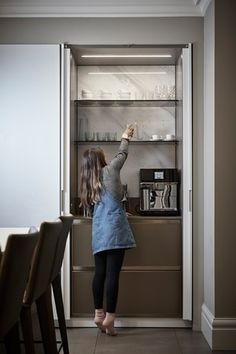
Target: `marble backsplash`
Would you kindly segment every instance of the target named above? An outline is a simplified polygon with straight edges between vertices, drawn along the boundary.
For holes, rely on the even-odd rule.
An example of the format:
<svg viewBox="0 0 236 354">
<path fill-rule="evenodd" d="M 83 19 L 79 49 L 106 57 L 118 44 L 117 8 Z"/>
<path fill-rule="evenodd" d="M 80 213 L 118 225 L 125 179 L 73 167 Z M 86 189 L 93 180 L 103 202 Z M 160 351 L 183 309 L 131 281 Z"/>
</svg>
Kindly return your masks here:
<svg viewBox="0 0 236 354">
<path fill-rule="evenodd" d="M 175 99 L 175 66 L 78 66 L 77 70 L 78 94 L 78 99 L 91 99 L 108 100 L 106 99 L 116 100 L 127 99 L 136 100 Z"/>
<path fill-rule="evenodd" d="M 121 180 L 123 184 L 127 184 L 128 188 L 128 197 L 139 197 L 139 170 L 142 168 L 175 168 L 175 145 L 161 145 L 157 144 L 139 145 L 134 145 L 130 144 L 128 157 L 121 171 Z M 106 160 L 108 162 L 115 156 L 118 150 L 119 144 L 99 145 L 105 152 Z M 80 170 L 81 166 L 80 163 L 82 156 L 83 152 L 87 149 L 94 147 L 94 145 L 85 144 L 87 145 L 80 145 L 78 151 L 78 177 L 80 174 Z"/>
<path fill-rule="evenodd" d="M 170 134 L 175 135 L 175 107 L 146 107 L 124 106 L 109 107 L 97 106 L 85 107 L 77 106 L 77 118 L 76 139 L 81 141 L 90 140 L 92 141 L 97 140 L 119 140 L 127 124 L 135 124 L 135 128 L 133 140 L 150 140 L 153 134 L 157 134 L 161 138 L 165 138 L 166 134 Z"/>
</svg>

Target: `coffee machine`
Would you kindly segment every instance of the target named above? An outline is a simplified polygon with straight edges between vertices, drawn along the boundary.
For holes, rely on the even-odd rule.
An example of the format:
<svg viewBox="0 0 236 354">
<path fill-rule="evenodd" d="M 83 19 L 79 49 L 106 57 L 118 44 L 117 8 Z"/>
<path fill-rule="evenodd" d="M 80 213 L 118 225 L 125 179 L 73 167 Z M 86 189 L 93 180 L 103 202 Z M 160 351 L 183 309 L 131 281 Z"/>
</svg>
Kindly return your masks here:
<svg viewBox="0 0 236 354">
<path fill-rule="evenodd" d="M 167 215 L 165 216 L 178 215 L 179 213 L 178 203 L 179 185 L 179 177 L 177 169 L 161 169 L 157 168 L 155 169 L 140 169 L 140 214 L 143 215 Z"/>
</svg>

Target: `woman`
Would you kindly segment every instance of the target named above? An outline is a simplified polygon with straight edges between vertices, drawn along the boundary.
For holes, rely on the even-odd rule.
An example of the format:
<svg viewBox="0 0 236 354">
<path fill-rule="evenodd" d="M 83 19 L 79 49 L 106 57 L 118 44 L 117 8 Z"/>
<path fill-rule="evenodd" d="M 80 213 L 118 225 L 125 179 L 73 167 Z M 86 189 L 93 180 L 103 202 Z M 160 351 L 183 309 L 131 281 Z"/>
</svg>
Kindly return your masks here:
<svg viewBox="0 0 236 354">
<path fill-rule="evenodd" d="M 92 211 L 92 246 L 95 262 L 95 273 L 92 286 L 95 309 L 95 316 L 94 323 L 103 331 L 110 335 L 116 335 L 114 327 L 115 314 L 118 294 L 119 280 L 119 276 L 125 254 L 125 250 L 136 246 L 134 238 L 121 203 L 123 196 L 123 191 L 120 176 L 120 171 L 123 166 L 128 154 L 128 146 L 129 140 L 133 135 L 134 128 L 130 124 L 123 133 L 120 146 L 118 152 L 109 164 L 106 163 L 104 153 L 100 148 L 86 150 L 83 155 L 81 170 L 81 179 L 80 186 L 81 204 L 86 208 L 90 207 Z M 106 315 L 103 309 L 103 303 L 104 285 L 106 281 Z"/>
</svg>

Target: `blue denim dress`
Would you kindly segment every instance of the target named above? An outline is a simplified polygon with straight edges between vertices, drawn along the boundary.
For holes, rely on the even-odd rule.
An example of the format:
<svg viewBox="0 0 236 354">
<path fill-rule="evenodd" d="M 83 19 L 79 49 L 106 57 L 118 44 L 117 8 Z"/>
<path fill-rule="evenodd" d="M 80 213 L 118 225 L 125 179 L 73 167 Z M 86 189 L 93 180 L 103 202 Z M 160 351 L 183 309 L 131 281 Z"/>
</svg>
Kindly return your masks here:
<svg viewBox="0 0 236 354">
<path fill-rule="evenodd" d="M 120 249 L 122 248 L 127 249 L 131 248 L 136 247 L 136 245 L 133 234 L 129 225 L 125 211 L 123 209 L 120 201 L 115 199 L 109 192 L 103 191 L 100 201 L 94 205 L 93 213 L 92 226 L 92 247 L 93 255 L 101 251 L 115 249 Z"/>
</svg>

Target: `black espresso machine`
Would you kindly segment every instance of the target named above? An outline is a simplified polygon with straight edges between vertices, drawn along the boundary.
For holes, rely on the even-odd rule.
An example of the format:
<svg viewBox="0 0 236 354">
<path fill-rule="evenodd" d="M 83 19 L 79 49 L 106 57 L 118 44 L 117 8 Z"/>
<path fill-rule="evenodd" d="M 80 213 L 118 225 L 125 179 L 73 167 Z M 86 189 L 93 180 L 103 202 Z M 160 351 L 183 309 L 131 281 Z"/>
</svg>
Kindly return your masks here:
<svg viewBox="0 0 236 354">
<path fill-rule="evenodd" d="M 140 215 L 163 215 L 170 216 L 179 215 L 178 199 L 179 191 L 179 179 L 178 170 L 170 168 L 164 169 L 157 168 L 155 169 L 140 169 Z"/>
</svg>

